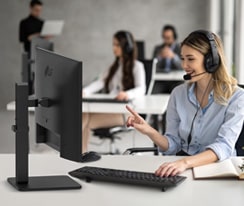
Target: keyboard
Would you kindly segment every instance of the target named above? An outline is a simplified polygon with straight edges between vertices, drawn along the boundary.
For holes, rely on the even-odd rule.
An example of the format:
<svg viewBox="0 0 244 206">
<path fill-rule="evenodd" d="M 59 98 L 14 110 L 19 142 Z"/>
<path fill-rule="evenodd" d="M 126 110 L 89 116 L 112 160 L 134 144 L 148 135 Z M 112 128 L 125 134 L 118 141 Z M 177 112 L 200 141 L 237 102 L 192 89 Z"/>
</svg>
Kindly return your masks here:
<svg viewBox="0 0 244 206">
<path fill-rule="evenodd" d="M 84 102 L 103 103 L 119 103 L 126 104 L 130 102 L 132 100 L 119 100 L 111 98 L 112 99 L 108 98 L 83 98 L 82 101 Z"/>
<path fill-rule="evenodd" d="M 133 171 L 122 170 L 105 168 L 99 167 L 91 167 L 86 166 L 70 172 L 69 173 L 70 175 L 77 178 L 81 179 L 85 179 L 87 182 L 91 182 L 93 180 L 103 181 L 108 182 L 123 183 L 133 185 L 151 186 L 155 187 L 159 187 L 164 191 L 169 187 L 176 186 L 180 183 L 184 181 L 187 177 L 181 176 L 163 177 L 159 177 L 152 173 Z"/>
</svg>

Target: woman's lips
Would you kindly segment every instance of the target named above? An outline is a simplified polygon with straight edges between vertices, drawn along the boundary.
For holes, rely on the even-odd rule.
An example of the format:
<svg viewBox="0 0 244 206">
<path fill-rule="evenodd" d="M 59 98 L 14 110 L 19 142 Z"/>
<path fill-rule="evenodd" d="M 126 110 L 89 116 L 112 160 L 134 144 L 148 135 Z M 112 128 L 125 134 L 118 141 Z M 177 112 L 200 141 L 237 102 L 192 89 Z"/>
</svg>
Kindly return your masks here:
<svg viewBox="0 0 244 206">
<path fill-rule="evenodd" d="M 192 75 L 194 72 L 195 71 L 186 71 L 186 73 Z"/>
</svg>

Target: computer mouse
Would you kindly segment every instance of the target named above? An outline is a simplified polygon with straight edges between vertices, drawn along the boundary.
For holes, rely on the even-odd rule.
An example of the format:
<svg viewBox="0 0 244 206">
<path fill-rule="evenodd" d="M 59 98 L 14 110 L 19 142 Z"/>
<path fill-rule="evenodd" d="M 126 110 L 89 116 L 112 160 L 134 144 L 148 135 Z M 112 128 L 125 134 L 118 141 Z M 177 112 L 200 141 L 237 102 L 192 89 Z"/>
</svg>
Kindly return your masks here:
<svg viewBox="0 0 244 206">
<path fill-rule="evenodd" d="M 89 162 L 96 161 L 100 159 L 101 159 L 101 155 L 100 155 L 96 152 L 92 151 L 88 151 L 90 152 L 83 153 L 81 157 L 81 162 Z"/>
</svg>

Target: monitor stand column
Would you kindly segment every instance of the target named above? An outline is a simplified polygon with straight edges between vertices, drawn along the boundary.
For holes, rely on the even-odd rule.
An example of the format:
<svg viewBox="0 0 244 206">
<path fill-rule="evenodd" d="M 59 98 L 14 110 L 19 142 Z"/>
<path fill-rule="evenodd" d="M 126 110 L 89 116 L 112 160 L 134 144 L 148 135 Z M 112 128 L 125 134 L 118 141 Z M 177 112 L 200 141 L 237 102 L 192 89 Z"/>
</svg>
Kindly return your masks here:
<svg viewBox="0 0 244 206">
<path fill-rule="evenodd" d="M 28 86 L 25 82 L 21 84 L 16 84 L 15 89 L 16 95 L 15 93 L 16 99 L 15 124 L 12 128 L 16 135 L 16 154 L 15 152 L 16 175 L 15 177 L 11 177 L 7 179 L 10 184 L 18 190 L 23 191 L 30 191 L 51 190 L 74 189 L 79 189 L 82 187 L 68 176 L 39 176 L 29 177 L 28 172 L 28 155 L 29 151 L 28 118 L 28 107 L 38 106 L 38 100 L 28 100 Z"/>
</svg>

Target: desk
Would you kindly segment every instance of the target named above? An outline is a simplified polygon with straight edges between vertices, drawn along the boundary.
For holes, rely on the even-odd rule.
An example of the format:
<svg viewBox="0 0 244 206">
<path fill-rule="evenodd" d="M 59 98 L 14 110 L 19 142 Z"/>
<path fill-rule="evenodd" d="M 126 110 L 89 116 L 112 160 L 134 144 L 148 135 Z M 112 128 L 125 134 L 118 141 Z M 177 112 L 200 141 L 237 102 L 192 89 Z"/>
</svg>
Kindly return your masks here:
<svg viewBox="0 0 244 206">
<path fill-rule="evenodd" d="M 140 96 L 133 99 L 131 103 L 127 104 L 129 105 L 135 110 L 139 113 L 146 114 L 162 114 L 166 111 L 167 105 L 170 95 L 166 94 L 161 94 L 159 95 L 154 95 Z M 97 103 L 91 102 L 93 103 L 87 102 L 83 102 L 82 107 L 83 112 L 98 113 L 127 113 L 129 112 L 125 109 L 126 104 L 114 103 L 103 103 L 99 102 Z M 92 95 L 96 97 L 98 96 L 96 95 Z"/>
<path fill-rule="evenodd" d="M 161 95 L 155 95 L 143 96 L 135 98 L 129 105 L 131 105 L 137 112 L 145 114 L 163 114 L 166 110 L 167 104 L 169 99 L 169 95 L 168 94 L 165 94 Z M 128 112 L 125 107 L 126 104 L 110 103 L 105 103 L 83 102 L 82 104 L 82 108 L 83 112 L 98 113 L 128 113 Z M 8 103 L 6 107 L 8 111 L 15 111 L 15 101 Z M 102 99 L 105 95 L 94 94 L 96 95 L 91 95 L 88 97 L 99 97 L 99 95 Z M 35 108 L 31 107 L 30 106 L 29 111 L 34 111 Z"/>
<path fill-rule="evenodd" d="M 232 180 L 193 180 L 191 170 L 186 171 L 181 175 L 188 176 L 186 180 L 176 187 L 169 189 L 165 192 L 161 192 L 160 188 L 143 187 L 109 183 L 101 182 L 95 182 L 88 183 L 78 179 L 73 178 L 82 185 L 82 190 L 58 191 L 24 192 L 17 191 L 10 185 L 6 181 L 7 177 L 13 176 L 15 171 L 14 164 L 14 155 L 8 154 L 9 155 L 0 154 L 1 169 L 0 182 L 1 205 L 35 206 L 52 205 L 65 206 L 70 205 L 99 206 L 130 206 L 134 205 L 145 206 L 157 205 L 178 206 L 213 206 L 217 205 L 226 206 L 238 206 L 243 205 L 244 199 L 244 181 Z M 126 169 L 150 172 L 154 172 L 157 167 L 164 161 L 171 161 L 181 157 L 167 156 L 103 156 L 101 160 L 93 163 L 85 164 L 68 161 L 60 158 L 54 154 L 32 154 L 29 159 L 30 161 L 30 174 L 34 176 L 39 175 L 63 175 L 77 168 L 88 165 L 114 168 L 119 169 Z"/>
</svg>

